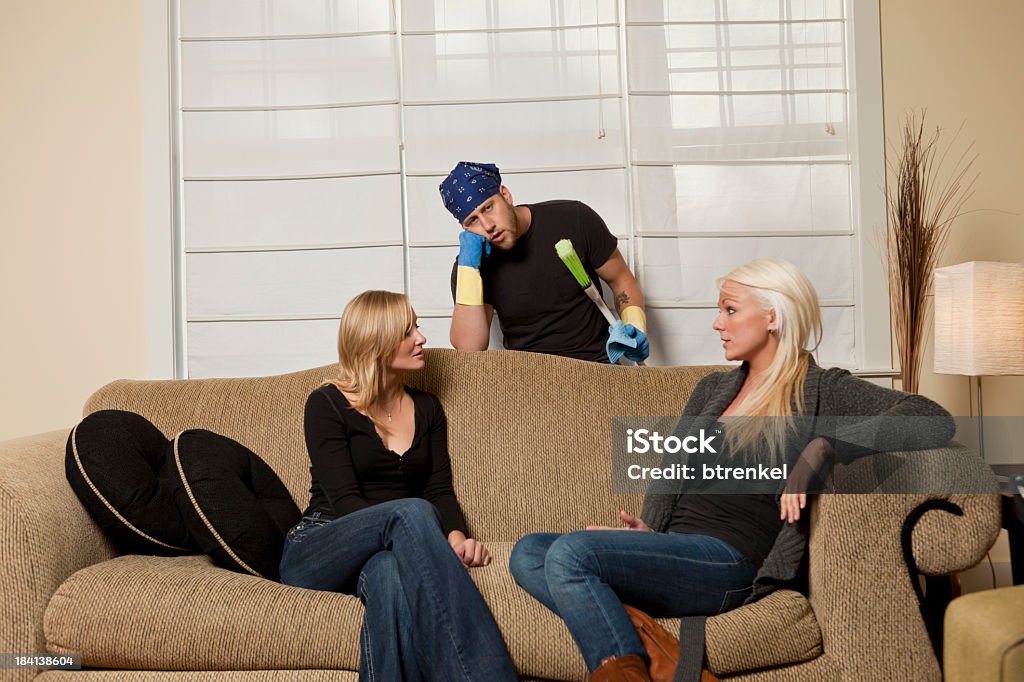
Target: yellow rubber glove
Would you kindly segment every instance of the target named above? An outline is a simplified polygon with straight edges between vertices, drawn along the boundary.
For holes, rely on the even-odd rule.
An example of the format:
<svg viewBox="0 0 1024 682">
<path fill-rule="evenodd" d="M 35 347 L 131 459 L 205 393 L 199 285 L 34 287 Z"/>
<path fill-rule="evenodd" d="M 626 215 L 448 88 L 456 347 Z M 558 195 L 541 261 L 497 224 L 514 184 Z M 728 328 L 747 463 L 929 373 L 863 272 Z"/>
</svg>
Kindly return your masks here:
<svg viewBox="0 0 1024 682">
<path fill-rule="evenodd" d="M 620 318 L 624 324 L 630 324 L 646 334 L 647 328 L 646 316 L 644 311 L 640 306 L 629 306 L 623 309 L 620 314 Z"/>
<path fill-rule="evenodd" d="M 484 304 L 482 281 L 479 270 L 482 259 L 490 250 L 490 244 L 484 237 L 464 230 L 460 235 L 460 248 L 456 278 L 456 293 L 455 300 L 456 304 L 480 306 Z"/>
</svg>

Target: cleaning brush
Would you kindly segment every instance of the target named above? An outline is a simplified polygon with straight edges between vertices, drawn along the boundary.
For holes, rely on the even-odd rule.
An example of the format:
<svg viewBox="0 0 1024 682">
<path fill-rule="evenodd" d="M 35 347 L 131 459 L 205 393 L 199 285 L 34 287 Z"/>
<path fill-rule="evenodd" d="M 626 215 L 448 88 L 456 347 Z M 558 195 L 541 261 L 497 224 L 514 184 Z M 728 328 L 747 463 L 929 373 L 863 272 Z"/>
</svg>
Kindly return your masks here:
<svg viewBox="0 0 1024 682">
<path fill-rule="evenodd" d="M 601 312 L 610 326 L 615 328 L 618 321 L 616 317 L 610 310 L 601 296 L 596 286 L 591 280 L 572 244 L 571 240 L 563 239 L 555 243 L 555 249 L 558 256 L 563 263 L 569 270 L 586 294 Z M 612 340 L 629 345 L 632 339 L 628 338 L 625 331 L 613 329 Z M 642 366 L 642 361 L 635 364 Z"/>
<path fill-rule="evenodd" d="M 585 293 L 599 308 L 610 326 L 614 326 L 617 320 L 604 301 L 597 288 L 591 280 L 572 244 L 570 239 L 562 239 L 555 244 L 555 249 L 558 256 L 572 274 Z"/>
</svg>

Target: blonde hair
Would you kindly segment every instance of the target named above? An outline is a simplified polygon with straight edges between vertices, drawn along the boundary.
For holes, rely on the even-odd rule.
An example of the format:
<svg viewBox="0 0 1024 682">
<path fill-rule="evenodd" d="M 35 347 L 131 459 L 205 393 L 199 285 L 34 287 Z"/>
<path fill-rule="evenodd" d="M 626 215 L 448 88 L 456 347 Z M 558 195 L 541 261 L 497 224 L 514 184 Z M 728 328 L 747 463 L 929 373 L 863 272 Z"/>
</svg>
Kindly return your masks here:
<svg viewBox="0 0 1024 682">
<path fill-rule="evenodd" d="M 803 414 L 803 391 L 811 355 L 821 345 L 822 327 L 819 299 L 811 282 L 799 269 L 787 261 L 772 259 L 756 259 L 735 269 L 715 282 L 719 289 L 727 280 L 748 287 L 754 303 L 766 312 L 774 311 L 778 347 L 768 368 L 756 379 L 756 383 L 732 414 L 747 417 L 769 417 L 769 419 L 744 419 L 729 430 L 729 444 L 739 453 L 763 438 L 772 458 L 777 459 L 784 451 L 786 432 L 795 426 L 792 404 L 796 405 L 796 414 Z"/>
<path fill-rule="evenodd" d="M 339 324 L 338 341 L 338 375 L 333 383 L 341 390 L 356 396 L 355 400 L 350 401 L 354 408 L 367 415 L 378 428 L 387 431 L 386 425 L 373 418 L 372 411 L 382 400 L 387 389 L 388 371 L 397 348 L 413 326 L 415 319 L 414 312 L 406 295 L 387 291 L 371 290 L 359 294 L 346 305 Z"/>
</svg>

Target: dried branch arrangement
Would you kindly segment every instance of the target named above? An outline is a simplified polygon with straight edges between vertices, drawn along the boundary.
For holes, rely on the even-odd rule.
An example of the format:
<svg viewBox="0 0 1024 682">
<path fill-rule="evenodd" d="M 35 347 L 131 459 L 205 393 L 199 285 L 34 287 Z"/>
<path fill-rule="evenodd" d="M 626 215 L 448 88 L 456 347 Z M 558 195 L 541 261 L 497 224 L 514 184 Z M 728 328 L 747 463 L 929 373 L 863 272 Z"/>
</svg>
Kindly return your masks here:
<svg viewBox="0 0 1024 682">
<path fill-rule="evenodd" d="M 932 303 L 931 296 L 934 272 L 947 241 L 952 222 L 964 213 L 963 207 L 972 194 L 977 175 L 966 177 L 978 156 L 968 156 L 975 144 L 970 143 L 947 174 L 942 169 L 959 134 L 959 129 L 947 147 L 940 146 L 940 128 L 925 135 L 925 111 L 919 114 L 912 112 L 906 116 L 902 130 L 902 138 L 898 147 L 890 142 L 889 181 L 886 192 L 888 218 L 886 236 L 891 317 L 898 348 L 904 391 L 917 393 L 924 350 L 924 328 Z"/>
</svg>

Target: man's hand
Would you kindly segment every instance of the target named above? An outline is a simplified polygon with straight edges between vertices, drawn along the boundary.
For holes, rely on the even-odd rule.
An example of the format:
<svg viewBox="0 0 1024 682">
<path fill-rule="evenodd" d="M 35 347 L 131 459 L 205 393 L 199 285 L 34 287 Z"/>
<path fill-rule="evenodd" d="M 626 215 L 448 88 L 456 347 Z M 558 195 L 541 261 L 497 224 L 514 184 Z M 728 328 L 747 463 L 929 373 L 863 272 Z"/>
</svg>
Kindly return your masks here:
<svg viewBox="0 0 1024 682">
<path fill-rule="evenodd" d="M 609 327 L 609 338 L 606 344 L 606 352 L 612 364 L 616 364 L 619 358 L 623 356 L 634 362 L 641 362 L 649 356 L 649 344 L 646 334 L 632 325 L 619 321 L 613 326 Z"/>
<path fill-rule="evenodd" d="M 456 555 L 466 567 L 487 566 L 491 561 L 491 555 L 482 542 L 467 537 L 459 531 L 452 531 L 448 537 L 448 541 Z"/>
<path fill-rule="evenodd" d="M 628 530 L 646 532 L 652 532 L 649 526 L 639 517 L 635 517 L 620 509 L 619 516 L 620 520 L 626 525 L 626 528 L 598 525 L 590 525 L 586 526 L 586 530 Z"/>
<path fill-rule="evenodd" d="M 490 254 L 491 246 L 487 239 L 482 236 L 464 229 L 460 234 L 459 240 L 460 244 L 460 250 L 458 256 L 458 265 L 479 269 L 481 265 L 483 256 Z"/>
<path fill-rule="evenodd" d="M 456 287 L 455 304 L 471 306 L 484 306 L 483 284 L 479 270 L 484 255 L 490 253 L 490 244 L 484 237 L 465 230 L 460 233 L 460 249 L 457 262 Z"/>
</svg>

